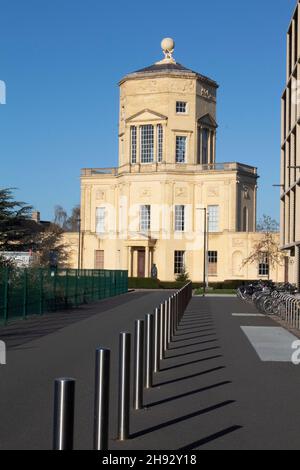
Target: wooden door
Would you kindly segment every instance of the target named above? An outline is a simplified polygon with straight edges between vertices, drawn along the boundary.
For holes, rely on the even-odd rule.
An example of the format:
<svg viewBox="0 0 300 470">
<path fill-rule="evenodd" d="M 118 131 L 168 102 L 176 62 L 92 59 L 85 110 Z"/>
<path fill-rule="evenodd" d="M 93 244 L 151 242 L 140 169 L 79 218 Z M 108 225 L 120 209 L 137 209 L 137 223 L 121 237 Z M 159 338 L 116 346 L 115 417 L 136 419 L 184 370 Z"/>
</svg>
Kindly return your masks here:
<svg viewBox="0 0 300 470">
<path fill-rule="evenodd" d="M 138 277 L 140 278 L 144 278 L 145 276 L 145 251 L 138 251 Z"/>
</svg>

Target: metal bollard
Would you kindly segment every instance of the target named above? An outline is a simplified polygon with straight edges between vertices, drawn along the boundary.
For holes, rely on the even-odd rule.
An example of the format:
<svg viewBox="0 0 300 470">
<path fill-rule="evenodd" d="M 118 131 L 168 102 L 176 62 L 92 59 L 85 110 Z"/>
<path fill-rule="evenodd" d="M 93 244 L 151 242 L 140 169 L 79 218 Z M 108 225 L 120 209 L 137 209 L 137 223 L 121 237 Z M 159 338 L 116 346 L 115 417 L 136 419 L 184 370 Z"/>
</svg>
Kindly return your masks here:
<svg viewBox="0 0 300 470">
<path fill-rule="evenodd" d="M 55 379 L 54 394 L 54 417 L 53 440 L 53 450 L 57 450 L 61 451 L 66 450 L 73 450 L 74 430 L 74 421 L 75 399 L 75 380 L 70 378 Z"/>
<path fill-rule="evenodd" d="M 172 338 L 171 332 L 172 330 L 172 298 L 171 296 L 168 300 L 168 346 L 170 345 Z"/>
<path fill-rule="evenodd" d="M 120 333 L 120 349 L 119 368 L 120 366 L 119 375 L 119 399 L 118 422 L 118 438 L 121 442 L 129 438 L 130 405 L 130 371 L 131 341 L 131 337 L 130 333 L 126 333 L 122 332 L 124 333 Z"/>
<path fill-rule="evenodd" d="M 168 348 L 168 301 L 166 300 L 164 304 L 164 358 Z"/>
<path fill-rule="evenodd" d="M 163 302 L 160 306 L 160 332 L 159 339 L 160 343 L 159 352 L 160 356 L 159 357 L 161 362 L 164 358 L 164 304 Z"/>
<path fill-rule="evenodd" d="M 148 389 L 152 387 L 153 383 L 153 318 L 154 320 L 153 314 L 147 314 L 146 317 L 146 351 L 145 378 L 145 388 Z"/>
<path fill-rule="evenodd" d="M 159 372 L 160 368 L 160 321 L 161 313 L 159 308 L 156 308 L 154 314 L 154 353 L 153 372 L 155 373 Z"/>
<path fill-rule="evenodd" d="M 95 380 L 95 390 L 94 413 L 94 437 L 93 446 L 94 450 L 108 450 L 109 428 L 109 397 L 110 375 L 110 350 L 101 348 L 96 350 Z"/>
<path fill-rule="evenodd" d="M 136 320 L 135 325 L 135 359 L 134 396 L 134 401 L 133 405 L 135 410 L 139 410 L 143 408 L 143 383 L 144 361 L 144 320 Z"/>
</svg>

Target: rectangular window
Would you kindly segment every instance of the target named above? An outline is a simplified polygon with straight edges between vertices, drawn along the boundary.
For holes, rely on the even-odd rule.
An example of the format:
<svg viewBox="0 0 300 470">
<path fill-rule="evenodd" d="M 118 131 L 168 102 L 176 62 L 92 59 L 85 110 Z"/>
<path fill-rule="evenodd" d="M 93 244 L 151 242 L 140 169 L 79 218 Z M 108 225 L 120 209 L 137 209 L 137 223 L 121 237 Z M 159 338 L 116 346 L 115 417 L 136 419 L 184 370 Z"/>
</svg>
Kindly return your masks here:
<svg viewBox="0 0 300 470">
<path fill-rule="evenodd" d="M 186 153 L 187 141 L 187 137 L 183 136 L 176 136 L 176 163 L 185 163 L 186 159 Z"/>
<path fill-rule="evenodd" d="M 202 129 L 202 164 L 208 164 L 208 143 L 209 133 L 208 129 Z"/>
<path fill-rule="evenodd" d="M 96 233 L 101 234 L 101 233 L 105 233 L 105 207 L 100 207 L 96 209 Z"/>
<path fill-rule="evenodd" d="M 175 251 L 174 254 L 174 274 L 180 274 L 184 272 L 185 270 L 185 252 L 183 251 Z"/>
<path fill-rule="evenodd" d="M 95 250 L 95 269 L 104 269 L 104 250 Z"/>
<path fill-rule="evenodd" d="M 186 114 L 187 112 L 187 103 L 182 101 L 177 101 L 176 104 L 176 113 L 179 114 Z"/>
<path fill-rule="evenodd" d="M 149 205 L 144 205 L 140 206 L 140 230 L 143 231 L 149 231 L 151 227 L 151 206 Z"/>
<path fill-rule="evenodd" d="M 210 276 L 217 275 L 217 270 L 218 256 L 218 252 L 216 251 L 208 251 L 208 275 Z"/>
<path fill-rule="evenodd" d="M 149 163 L 153 162 L 154 158 L 154 130 L 153 125 L 145 125 L 141 126 L 141 163 Z"/>
<path fill-rule="evenodd" d="M 269 264 L 268 255 L 266 254 L 262 254 L 261 261 L 259 264 L 259 276 L 269 276 Z"/>
<path fill-rule="evenodd" d="M 157 160 L 160 164 L 162 162 L 163 158 L 163 126 L 160 124 L 158 124 L 157 127 Z"/>
<path fill-rule="evenodd" d="M 175 208 L 175 231 L 182 232 L 185 230 L 185 206 L 183 205 L 176 205 Z"/>
<path fill-rule="evenodd" d="M 136 163 L 137 159 L 137 130 L 136 126 L 131 126 L 130 131 L 131 129 L 131 163 L 134 164 Z"/>
<path fill-rule="evenodd" d="M 208 206 L 208 232 L 219 232 L 219 206 L 217 205 L 212 205 Z"/>
</svg>

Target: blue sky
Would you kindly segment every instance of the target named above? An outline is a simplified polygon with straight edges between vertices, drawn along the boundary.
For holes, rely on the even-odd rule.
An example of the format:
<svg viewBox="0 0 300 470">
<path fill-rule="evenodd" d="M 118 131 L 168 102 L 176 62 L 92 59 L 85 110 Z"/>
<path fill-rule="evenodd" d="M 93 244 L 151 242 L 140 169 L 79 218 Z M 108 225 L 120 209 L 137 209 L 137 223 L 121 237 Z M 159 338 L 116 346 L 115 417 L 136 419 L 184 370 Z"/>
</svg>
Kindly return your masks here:
<svg viewBox="0 0 300 470">
<path fill-rule="evenodd" d="M 60 204 L 69 210 L 80 201 L 79 178 L 81 167 L 117 166 L 118 81 L 127 73 L 151 64 L 161 58 L 160 40 L 168 35 L 176 40 L 175 57 L 180 63 L 214 79 L 219 82 L 217 161 L 238 161 L 259 167 L 259 191 L 258 216 L 264 213 L 279 218 L 279 191 L 271 186 L 279 181 L 280 137 L 280 101 L 285 79 L 285 48 L 286 32 L 296 0 L 253 0 L 249 2 L 234 0 L 207 2 L 203 0 L 173 0 L 142 2 L 137 0 L 104 2 L 100 0 L 0 0 L 0 80 L 5 80 L 7 87 L 7 105 L 0 105 L 0 187 L 17 187 L 17 197 L 40 210 L 44 219 L 52 218 L 54 205 Z"/>
</svg>

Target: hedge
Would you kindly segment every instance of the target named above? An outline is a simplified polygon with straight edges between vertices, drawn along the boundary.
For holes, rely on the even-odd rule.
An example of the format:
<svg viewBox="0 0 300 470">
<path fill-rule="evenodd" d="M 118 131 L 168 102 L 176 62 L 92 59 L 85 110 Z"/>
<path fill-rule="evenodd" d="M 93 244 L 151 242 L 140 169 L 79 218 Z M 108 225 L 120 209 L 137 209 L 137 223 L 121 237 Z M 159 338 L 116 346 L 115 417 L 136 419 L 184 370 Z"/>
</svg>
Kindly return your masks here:
<svg viewBox="0 0 300 470">
<path fill-rule="evenodd" d="M 129 288 L 132 289 L 180 289 L 185 284 L 180 282 L 172 281 L 160 281 L 159 279 L 145 278 L 137 278 L 129 278 Z M 252 280 L 226 280 L 223 282 L 209 282 L 209 288 L 216 289 L 237 289 L 239 286 L 249 284 L 247 283 L 256 282 Z M 198 289 L 203 287 L 203 283 L 199 282 L 193 282 L 193 289 Z"/>
</svg>

